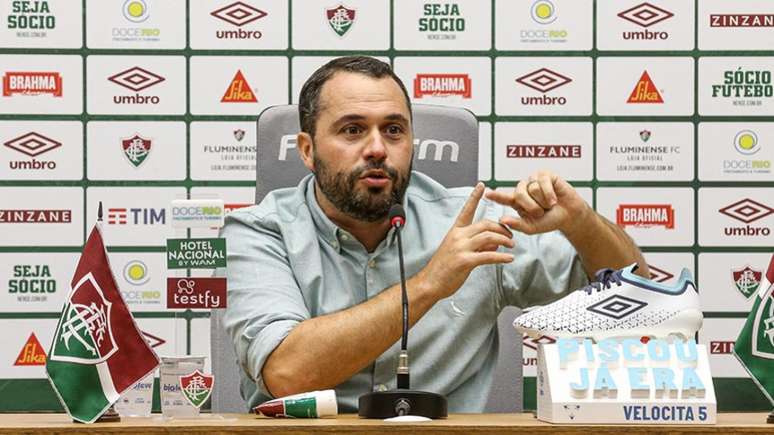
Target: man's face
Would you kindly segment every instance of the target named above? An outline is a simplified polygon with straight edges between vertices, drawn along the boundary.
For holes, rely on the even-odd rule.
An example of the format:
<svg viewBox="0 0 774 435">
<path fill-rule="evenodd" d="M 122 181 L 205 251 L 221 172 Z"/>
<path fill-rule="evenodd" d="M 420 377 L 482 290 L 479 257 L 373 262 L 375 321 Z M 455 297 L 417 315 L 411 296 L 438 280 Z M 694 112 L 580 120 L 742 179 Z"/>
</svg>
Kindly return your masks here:
<svg viewBox="0 0 774 435">
<path fill-rule="evenodd" d="M 402 202 L 410 177 L 413 142 L 409 112 L 401 88 L 389 77 L 376 79 L 357 73 L 338 72 L 323 86 L 320 97 L 320 107 L 313 144 L 313 168 L 319 188 L 325 196 L 339 211 L 361 221 L 374 222 L 384 219 L 393 204 Z"/>
</svg>

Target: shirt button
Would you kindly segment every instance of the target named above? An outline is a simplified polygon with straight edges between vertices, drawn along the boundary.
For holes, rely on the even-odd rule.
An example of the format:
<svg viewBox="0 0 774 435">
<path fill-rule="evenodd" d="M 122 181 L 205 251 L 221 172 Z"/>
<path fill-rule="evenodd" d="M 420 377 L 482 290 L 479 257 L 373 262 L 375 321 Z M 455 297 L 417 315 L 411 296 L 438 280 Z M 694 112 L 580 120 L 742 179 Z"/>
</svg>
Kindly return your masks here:
<svg viewBox="0 0 774 435">
<path fill-rule="evenodd" d="M 346 234 L 342 234 L 342 237 L 341 235 L 342 240 L 347 241 L 349 240 L 349 236 Z"/>
<path fill-rule="evenodd" d="M 385 391 L 387 390 L 387 386 L 383 384 L 379 384 L 374 387 L 374 391 Z"/>
<path fill-rule="evenodd" d="M 375 268 L 376 262 L 374 259 L 372 259 L 368 262 L 368 266 L 371 268 Z"/>
</svg>

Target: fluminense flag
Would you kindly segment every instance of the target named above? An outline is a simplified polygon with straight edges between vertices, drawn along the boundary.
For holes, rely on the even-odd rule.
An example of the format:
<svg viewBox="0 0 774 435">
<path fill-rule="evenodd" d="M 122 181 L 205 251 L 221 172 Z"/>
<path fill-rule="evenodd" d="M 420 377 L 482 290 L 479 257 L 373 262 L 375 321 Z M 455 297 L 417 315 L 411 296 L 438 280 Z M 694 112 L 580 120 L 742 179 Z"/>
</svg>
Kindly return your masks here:
<svg viewBox="0 0 774 435">
<path fill-rule="evenodd" d="M 733 352 L 751 376 L 753 380 L 770 401 L 774 404 L 774 275 L 774 254 L 769 263 L 768 269 L 754 298 L 754 304 L 745 324 L 736 341 Z"/>
<path fill-rule="evenodd" d="M 86 243 L 71 283 L 71 289 L 62 311 L 46 364 L 46 370 L 50 381 L 64 407 L 73 419 L 85 423 L 92 423 L 109 407 L 116 401 L 123 392 L 155 370 L 159 362 L 158 357 L 144 339 L 124 301 L 114 279 L 103 243 L 100 224 L 96 224 Z"/>
</svg>

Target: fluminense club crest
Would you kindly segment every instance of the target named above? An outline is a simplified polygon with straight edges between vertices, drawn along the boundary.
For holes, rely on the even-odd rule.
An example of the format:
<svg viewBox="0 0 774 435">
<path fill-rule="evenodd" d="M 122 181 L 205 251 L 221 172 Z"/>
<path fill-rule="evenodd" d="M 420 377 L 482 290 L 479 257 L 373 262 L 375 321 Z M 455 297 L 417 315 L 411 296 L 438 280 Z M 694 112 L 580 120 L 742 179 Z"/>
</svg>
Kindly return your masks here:
<svg viewBox="0 0 774 435">
<path fill-rule="evenodd" d="M 651 131 L 647 130 L 643 130 L 639 132 L 640 137 L 643 142 L 647 142 L 650 139 L 651 135 Z"/>
<path fill-rule="evenodd" d="M 179 377 L 180 384 L 182 393 L 192 406 L 199 408 L 205 403 L 210 396 L 214 383 L 214 376 L 205 374 L 198 370 L 188 375 Z"/>
<path fill-rule="evenodd" d="M 50 359 L 56 361 L 62 361 L 86 364 L 97 364 L 105 361 L 119 349 L 113 337 L 110 318 L 112 304 L 106 299 L 102 290 L 92 274 L 88 273 L 74 286 L 64 310 L 64 314 L 56 333 Z"/>
<path fill-rule="evenodd" d="M 733 281 L 737 290 L 749 299 L 756 292 L 760 285 L 763 274 L 762 271 L 758 271 L 753 269 L 746 265 L 744 268 L 737 270 L 732 270 Z"/>
<path fill-rule="evenodd" d="M 348 8 L 341 4 L 334 8 L 326 9 L 326 16 L 329 24 L 332 29 L 338 36 L 342 37 L 347 33 L 354 23 L 356 15 L 356 10 Z"/>
<path fill-rule="evenodd" d="M 774 285 L 771 285 L 764 295 L 758 307 L 753 325 L 752 338 L 752 355 L 757 357 L 769 359 L 774 359 Z"/>
<path fill-rule="evenodd" d="M 238 130 L 234 130 L 233 133 L 234 136 L 237 141 L 242 141 L 242 140 L 246 134 L 244 130 L 240 129 L 236 129 Z"/>
<path fill-rule="evenodd" d="M 152 141 L 148 139 L 143 138 L 136 133 L 133 137 L 126 139 L 122 139 L 121 143 L 124 155 L 134 167 L 139 167 L 146 159 L 151 151 Z"/>
</svg>

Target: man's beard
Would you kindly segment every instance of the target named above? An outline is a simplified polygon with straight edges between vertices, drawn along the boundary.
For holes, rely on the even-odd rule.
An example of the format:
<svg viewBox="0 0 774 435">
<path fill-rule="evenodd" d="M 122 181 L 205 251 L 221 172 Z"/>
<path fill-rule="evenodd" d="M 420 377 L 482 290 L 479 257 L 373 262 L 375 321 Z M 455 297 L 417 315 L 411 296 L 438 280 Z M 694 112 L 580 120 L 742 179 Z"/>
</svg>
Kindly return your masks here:
<svg viewBox="0 0 774 435">
<path fill-rule="evenodd" d="M 392 205 L 402 203 L 411 176 L 411 168 L 404 174 L 380 161 L 369 160 L 365 165 L 356 168 L 349 173 L 341 172 L 331 172 L 327 165 L 315 155 L 314 160 L 315 174 L 318 186 L 327 199 L 341 212 L 357 220 L 368 222 L 376 222 L 386 218 Z M 383 187 L 369 187 L 364 191 L 356 187 L 361 175 L 369 170 L 381 170 L 391 179 L 391 187 L 389 191 Z"/>
</svg>

